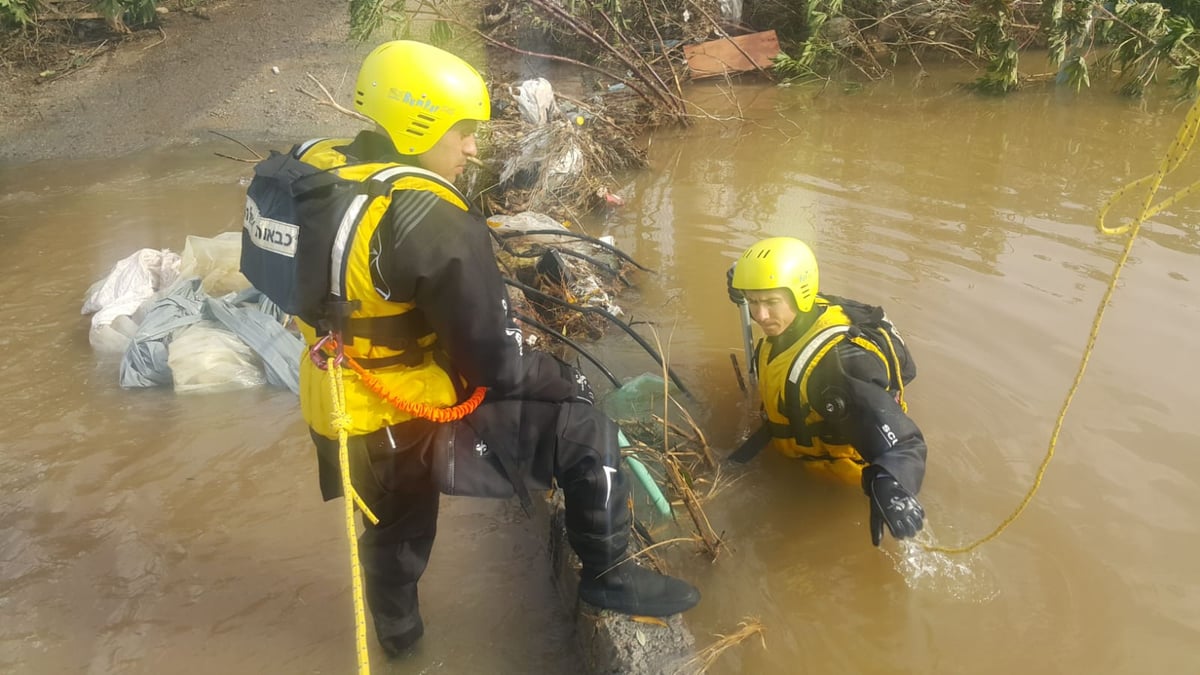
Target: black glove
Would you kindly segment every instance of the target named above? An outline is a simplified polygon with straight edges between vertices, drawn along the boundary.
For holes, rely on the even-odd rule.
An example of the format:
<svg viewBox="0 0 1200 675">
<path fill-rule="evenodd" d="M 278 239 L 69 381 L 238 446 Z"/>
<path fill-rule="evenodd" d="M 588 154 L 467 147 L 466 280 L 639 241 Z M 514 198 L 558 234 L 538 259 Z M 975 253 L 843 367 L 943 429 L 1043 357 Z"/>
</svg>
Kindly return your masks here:
<svg viewBox="0 0 1200 675">
<path fill-rule="evenodd" d="M 732 284 L 734 273 L 736 266 L 736 261 L 727 269 L 727 292 L 730 300 L 735 304 L 741 304 L 745 302 L 744 294 L 739 290 L 734 288 Z"/>
<path fill-rule="evenodd" d="M 897 482 L 893 476 L 881 467 L 871 465 L 863 471 L 862 484 L 864 491 L 868 497 L 870 509 L 870 528 L 872 544 L 879 547 L 883 536 L 883 527 L 885 522 L 894 539 L 902 539 L 914 536 L 923 528 L 924 516 L 923 508 L 916 498 Z"/>
</svg>

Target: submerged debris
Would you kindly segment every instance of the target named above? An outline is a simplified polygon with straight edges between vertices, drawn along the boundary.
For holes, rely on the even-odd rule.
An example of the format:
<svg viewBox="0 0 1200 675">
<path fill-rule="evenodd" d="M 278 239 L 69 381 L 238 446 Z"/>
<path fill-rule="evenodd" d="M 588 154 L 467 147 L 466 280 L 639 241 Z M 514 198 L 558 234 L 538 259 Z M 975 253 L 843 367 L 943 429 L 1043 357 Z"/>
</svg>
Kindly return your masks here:
<svg viewBox="0 0 1200 675">
<path fill-rule="evenodd" d="M 725 651 L 754 636 L 758 636 L 761 645 L 766 649 L 766 644 L 764 635 L 766 629 L 757 618 L 746 618 L 739 622 L 738 630 L 728 635 L 717 634 L 714 642 L 701 650 L 677 671 L 677 675 L 702 675 L 712 666 Z"/>
</svg>

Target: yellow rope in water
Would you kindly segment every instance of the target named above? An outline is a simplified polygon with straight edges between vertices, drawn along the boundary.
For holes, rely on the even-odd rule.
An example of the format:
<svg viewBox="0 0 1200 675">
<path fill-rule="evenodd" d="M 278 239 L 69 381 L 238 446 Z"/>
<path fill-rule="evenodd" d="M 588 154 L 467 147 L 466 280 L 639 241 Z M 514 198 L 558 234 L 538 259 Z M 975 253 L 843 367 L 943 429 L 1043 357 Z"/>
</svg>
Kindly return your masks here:
<svg viewBox="0 0 1200 675">
<path fill-rule="evenodd" d="M 352 421 L 345 408 L 345 395 L 341 369 L 335 358 L 328 361 L 328 375 L 333 406 L 333 425 L 338 434 L 340 475 L 344 494 L 346 532 L 349 544 L 352 576 L 352 586 L 356 631 L 356 643 L 359 675 L 369 675 L 370 667 L 367 647 L 365 614 L 363 598 L 363 586 L 357 546 L 357 536 L 354 519 L 354 510 L 356 503 L 370 521 L 377 524 L 378 520 L 362 501 L 352 485 L 349 466 L 348 431 Z"/>
<path fill-rule="evenodd" d="M 1040 486 L 1053 455 L 1069 407 L 1084 375 L 1100 329 L 1104 314 L 1115 291 L 1119 276 L 1128 259 L 1141 226 L 1147 220 L 1185 196 L 1200 188 L 1200 181 L 1188 186 L 1156 205 L 1152 205 L 1153 199 L 1166 176 L 1176 169 L 1190 151 L 1200 130 L 1200 98 L 1193 105 L 1156 173 L 1132 182 L 1109 198 L 1101 207 L 1097 225 L 1104 235 L 1128 234 L 1128 238 L 1116 264 L 1093 321 L 1089 337 L 1074 379 L 1062 405 L 1051 435 L 1047 451 L 1039 467 L 1031 487 L 1015 510 L 989 534 L 977 541 L 968 545 L 956 547 L 926 545 L 925 550 L 951 554 L 966 553 L 995 538 L 1019 517 L 1032 500 Z M 1145 184 L 1149 185 L 1140 213 L 1130 223 L 1112 228 L 1105 226 L 1104 219 L 1111 207 L 1131 191 Z"/>
</svg>

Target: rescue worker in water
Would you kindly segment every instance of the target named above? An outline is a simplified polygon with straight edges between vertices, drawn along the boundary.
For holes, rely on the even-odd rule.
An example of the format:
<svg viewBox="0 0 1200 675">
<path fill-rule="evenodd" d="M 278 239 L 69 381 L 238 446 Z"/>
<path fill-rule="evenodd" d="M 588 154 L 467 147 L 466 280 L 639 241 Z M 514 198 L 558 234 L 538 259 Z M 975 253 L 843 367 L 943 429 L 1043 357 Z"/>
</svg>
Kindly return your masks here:
<svg viewBox="0 0 1200 675">
<path fill-rule="evenodd" d="M 521 332 L 512 320 L 485 219 L 452 183 L 477 153 L 476 126 L 490 119 L 490 96 L 481 75 L 458 56 L 415 41 L 391 41 L 376 48 L 364 60 L 357 78 L 354 105 L 377 126 L 350 139 L 309 141 L 294 148 L 291 155 L 321 172 L 363 182 L 367 187 L 339 201 L 336 189 L 314 191 L 305 213 L 321 213 L 337 228 L 342 256 L 341 295 L 354 309 L 342 330 L 346 353 L 363 366 L 381 391 L 407 403 L 446 409 L 469 400 L 472 391 L 487 388 L 481 405 L 461 419 L 437 422 L 401 410 L 368 386 L 367 378 L 347 369 L 343 378 L 350 418 L 351 482 L 380 521 L 366 524 L 359 543 L 368 603 L 379 642 L 390 656 L 400 654 L 424 634 L 417 589 L 435 539 L 440 491 L 477 496 L 525 495 L 526 488 L 548 489 L 554 480 L 565 495 L 567 538 L 582 562 L 579 598 L 593 605 L 628 614 L 668 616 L 696 605 L 700 594 L 692 585 L 624 560 L 630 527 L 627 473 L 621 468 L 616 425 L 595 407 L 586 378 L 574 368 L 542 352 L 524 352 Z M 301 407 L 317 449 L 321 490 L 327 501 L 342 495 L 328 371 L 306 357 L 301 368 Z M 308 345 L 318 345 L 323 333 L 313 326 L 301 325 Z"/>
<path fill-rule="evenodd" d="M 845 482 L 859 483 L 868 498 L 871 542 L 879 546 L 885 525 L 897 540 L 914 536 L 924 527 L 924 511 L 917 498 L 925 472 L 926 445 L 918 426 L 907 416 L 903 388 L 915 375 L 915 364 L 898 332 L 880 308 L 818 292 L 818 265 L 810 248 L 797 238 L 779 237 L 762 240 L 748 248 L 727 273 L 728 294 L 735 303 L 747 302 L 750 316 L 766 336 L 756 344 L 754 360 L 765 421 L 763 427 L 731 457 L 745 462 L 767 442 L 782 454 L 804 461 L 807 468 Z"/>
</svg>

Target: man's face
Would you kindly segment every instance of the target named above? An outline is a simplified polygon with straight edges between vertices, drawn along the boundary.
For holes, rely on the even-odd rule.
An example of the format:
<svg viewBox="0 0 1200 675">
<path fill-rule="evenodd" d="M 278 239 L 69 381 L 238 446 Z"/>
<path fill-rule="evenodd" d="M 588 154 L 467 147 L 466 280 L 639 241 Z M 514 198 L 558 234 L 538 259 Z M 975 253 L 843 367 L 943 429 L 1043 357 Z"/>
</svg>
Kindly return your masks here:
<svg viewBox="0 0 1200 675">
<path fill-rule="evenodd" d="M 748 290 L 743 292 L 747 301 L 751 318 L 760 326 L 766 336 L 775 337 L 779 335 L 791 325 L 798 313 L 790 291 L 783 288 L 767 290 Z"/>
<path fill-rule="evenodd" d="M 467 162 L 467 157 L 475 157 L 478 151 L 475 138 L 477 122 L 470 120 L 465 120 L 456 124 L 447 131 L 430 150 L 416 157 L 421 167 L 433 172 L 452 182 L 462 173 Z"/>
</svg>

